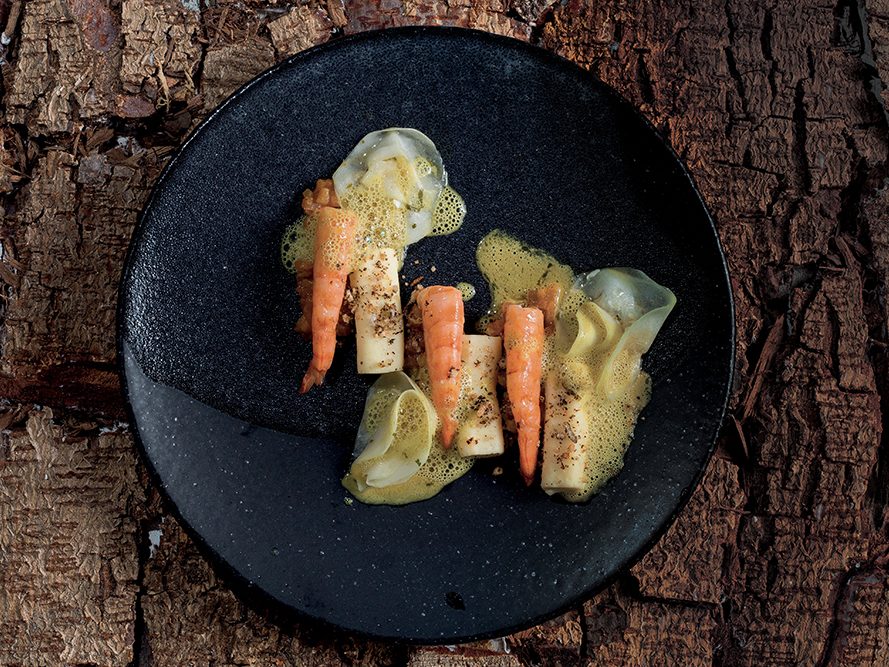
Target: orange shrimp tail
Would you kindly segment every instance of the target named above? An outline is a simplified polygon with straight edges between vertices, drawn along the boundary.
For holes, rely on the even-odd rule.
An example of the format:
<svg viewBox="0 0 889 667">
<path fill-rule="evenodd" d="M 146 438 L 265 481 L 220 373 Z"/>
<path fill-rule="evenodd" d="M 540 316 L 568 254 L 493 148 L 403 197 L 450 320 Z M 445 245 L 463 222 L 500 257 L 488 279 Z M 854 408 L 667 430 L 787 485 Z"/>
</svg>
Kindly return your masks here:
<svg viewBox="0 0 889 667">
<path fill-rule="evenodd" d="M 520 458 L 520 467 L 522 476 L 525 482 L 526 486 L 530 486 L 534 481 L 538 458 L 539 442 L 539 428 L 533 429 L 527 426 L 519 425 L 518 437 Z"/>
<path fill-rule="evenodd" d="M 510 304 L 505 310 L 504 343 L 506 350 L 507 393 L 512 407 L 513 415 L 518 425 L 518 435 L 521 473 L 528 486 L 533 482 L 537 463 L 540 440 L 540 391 L 544 334 L 544 313 L 536 308 L 526 308 Z"/>
<path fill-rule="evenodd" d="M 313 365 L 310 365 L 302 381 L 300 388 L 300 393 L 304 394 L 310 390 L 313 386 L 320 385 L 323 383 L 326 374 L 326 370 L 323 371 L 317 368 Z"/>
<path fill-rule="evenodd" d="M 445 450 L 450 449 L 457 429 L 457 424 L 455 420 L 450 418 L 444 420 L 441 433 L 442 443 Z"/>
<path fill-rule="evenodd" d="M 441 436 L 444 449 L 450 449 L 457 427 L 453 414 L 459 400 L 461 371 L 461 359 L 464 319 L 462 295 L 455 287 L 429 286 L 417 294 L 417 302 L 421 313 L 426 361 L 429 373 L 431 399 L 442 424 Z"/>
</svg>

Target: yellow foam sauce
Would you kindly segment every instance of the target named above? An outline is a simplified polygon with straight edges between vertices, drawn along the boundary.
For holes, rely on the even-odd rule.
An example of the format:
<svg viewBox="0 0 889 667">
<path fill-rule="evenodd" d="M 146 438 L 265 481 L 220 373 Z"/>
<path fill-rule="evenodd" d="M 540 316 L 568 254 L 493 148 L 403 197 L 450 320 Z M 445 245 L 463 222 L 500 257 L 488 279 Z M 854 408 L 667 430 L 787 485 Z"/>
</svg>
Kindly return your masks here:
<svg viewBox="0 0 889 667">
<path fill-rule="evenodd" d="M 446 486 L 459 478 L 471 468 L 473 461 L 460 456 L 455 449 L 445 450 L 441 445 L 437 437 L 430 451 L 429 458 L 416 474 L 403 483 L 381 488 L 369 487 L 359 492 L 352 475 L 347 475 L 342 482 L 345 488 L 360 501 L 369 504 L 403 505 L 428 499 L 436 495 Z"/>
<path fill-rule="evenodd" d="M 358 261 L 363 253 L 370 249 L 391 248 L 395 250 L 401 266 L 407 246 L 407 209 L 394 200 L 390 185 L 380 180 L 356 184 L 340 196 L 340 207 L 355 214 L 358 220 L 352 265 Z M 282 263 L 292 272 L 296 262 L 312 263 L 314 258 L 314 244 L 317 215 L 303 215 L 285 231 L 281 246 Z M 461 227 L 466 211 L 465 204 L 459 194 L 448 185 L 443 189 L 436 202 L 432 215 L 432 236 L 451 234 Z"/>
<path fill-rule="evenodd" d="M 492 302 L 489 314 L 478 323 L 479 330 L 483 331 L 488 322 L 498 316 L 501 306 L 506 302 L 521 302 L 530 290 L 556 283 L 562 286 L 563 292 L 567 292 L 573 283 L 574 273 L 570 267 L 559 262 L 552 256 L 538 249 L 533 248 L 499 230 L 494 230 L 486 235 L 480 242 L 476 253 L 477 265 L 489 284 L 492 296 Z"/>
<path fill-rule="evenodd" d="M 314 242 L 317 219 L 315 215 L 307 216 L 303 215 L 293 224 L 288 227 L 284 234 L 281 246 L 281 256 L 283 264 L 289 271 L 294 272 L 296 262 L 312 264 L 314 257 Z"/>
<path fill-rule="evenodd" d="M 578 312 L 590 300 L 584 293 L 573 288 L 574 274 L 571 269 L 543 251 L 531 247 L 497 229 L 483 237 L 477 251 L 478 265 L 491 287 L 492 301 L 488 318 L 496 317 L 503 303 L 510 301 L 522 302 L 528 291 L 554 283 L 562 285 L 562 297 L 559 308 L 555 333 L 547 335 L 544 352 L 544 378 L 549 370 L 557 370 L 562 384 L 579 395 L 580 407 L 589 419 L 590 429 L 580 446 L 586 458 L 584 470 L 584 486 L 580 491 L 562 492 L 564 499 L 574 502 L 585 501 L 600 490 L 623 466 L 623 457 L 630 443 L 637 418 L 650 398 L 650 382 L 647 374 L 638 371 L 639 359 L 628 352 L 614 361 L 615 383 L 622 388 L 610 399 L 598 388 L 598 381 L 605 363 L 621 336 L 606 337 L 581 354 L 567 355 L 579 333 Z M 590 327 L 605 329 L 605 325 L 592 317 Z"/>
<path fill-rule="evenodd" d="M 476 294 L 476 288 L 472 284 L 465 282 L 458 282 L 456 288 L 461 292 L 462 300 L 465 302 L 470 301 Z"/>
<path fill-rule="evenodd" d="M 461 196 L 451 186 L 446 186 L 440 194 L 433 211 L 431 236 L 449 235 L 457 231 L 462 224 L 466 213 L 466 206 Z"/>
</svg>

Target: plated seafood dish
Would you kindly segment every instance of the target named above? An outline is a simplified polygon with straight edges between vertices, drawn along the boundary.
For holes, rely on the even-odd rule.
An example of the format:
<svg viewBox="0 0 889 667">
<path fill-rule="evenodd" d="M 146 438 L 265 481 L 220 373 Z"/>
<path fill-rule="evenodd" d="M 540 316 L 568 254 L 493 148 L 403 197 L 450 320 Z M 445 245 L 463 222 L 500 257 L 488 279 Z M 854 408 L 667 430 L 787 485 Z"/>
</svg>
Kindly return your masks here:
<svg viewBox="0 0 889 667">
<path fill-rule="evenodd" d="M 451 186 L 440 154 L 431 140 L 415 129 L 390 128 L 365 135 L 329 179 L 321 179 L 302 196 L 303 216 L 286 231 L 281 248 L 284 265 L 295 274 L 301 310 L 295 328 L 311 341 L 312 357 L 299 389 L 303 394 L 323 382 L 341 340 L 354 334 L 358 373 L 380 376 L 369 390 L 355 441 L 354 459 L 342 483 L 362 503 L 397 505 L 427 499 L 466 473 L 477 459 L 504 456 L 505 467 L 517 450 L 518 469 L 525 484 L 572 502 L 586 501 L 619 472 L 636 423 L 650 396 L 650 380 L 640 363 L 677 301 L 671 291 L 634 268 L 568 267 L 542 249 L 533 248 L 493 226 L 476 248 L 476 262 L 490 289 L 491 305 L 479 322 L 466 323 L 463 303 L 475 293 L 471 285 L 412 284 L 403 288 L 399 274 L 412 244 L 429 236 L 446 236 L 460 228 L 467 210 L 462 198 Z"/>
</svg>

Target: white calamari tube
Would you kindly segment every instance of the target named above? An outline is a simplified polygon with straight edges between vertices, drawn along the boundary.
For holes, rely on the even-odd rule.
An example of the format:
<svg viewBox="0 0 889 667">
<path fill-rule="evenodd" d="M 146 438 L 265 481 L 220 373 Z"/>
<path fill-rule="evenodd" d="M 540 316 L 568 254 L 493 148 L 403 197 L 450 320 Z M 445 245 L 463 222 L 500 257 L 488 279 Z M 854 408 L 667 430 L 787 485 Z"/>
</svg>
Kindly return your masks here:
<svg viewBox="0 0 889 667">
<path fill-rule="evenodd" d="M 403 370 L 404 360 L 404 328 L 398 276 L 398 261 L 395 249 L 386 248 L 371 250 L 358 262 L 350 276 L 350 282 L 354 295 L 354 310 L 357 352 L 357 371 L 363 374 L 380 374 Z"/>
<path fill-rule="evenodd" d="M 560 381 L 557 372 L 549 372 L 545 382 L 545 416 L 543 446 L 543 461 L 541 477 L 541 488 L 550 495 L 559 492 L 581 490 L 585 485 L 584 476 L 587 453 L 585 444 L 588 439 L 589 429 L 589 418 L 578 395 L 564 387 Z"/>
<path fill-rule="evenodd" d="M 496 393 L 498 367 L 502 352 L 502 342 L 500 337 L 479 335 L 463 335 L 462 369 L 468 388 L 461 400 L 465 401 L 466 413 L 455 439 L 459 453 L 465 457 L 487 457 L 502 454 L 504 450 L 504 443 L 499 404 Z"/>
</svg>

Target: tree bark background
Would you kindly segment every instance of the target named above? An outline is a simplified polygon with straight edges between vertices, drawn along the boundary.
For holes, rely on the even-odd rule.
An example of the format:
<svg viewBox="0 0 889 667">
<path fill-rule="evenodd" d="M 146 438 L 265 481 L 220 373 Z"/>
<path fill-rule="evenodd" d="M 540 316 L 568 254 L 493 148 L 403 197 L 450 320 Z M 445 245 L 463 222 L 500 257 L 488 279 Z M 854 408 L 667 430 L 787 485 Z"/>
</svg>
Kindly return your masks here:
<svg viewBox="0 0 889 667">
<path fill-rule="evenodd" d="M 889 665 L 889 453 L 881 417 L 889 408 L 887 341 L 889 261 L 889 136 L 883 75 L 889 70 L 889 1 L 801 0 L 353 0 L 35 0 L 27 0 L 13 29 L 0 84 L 0 296 L 0 665 L 343 665 L 399 666 L 656 665 Z M 636 104 L 685 159 L 715 217 L 732 275 L 738 322 L 738 369 L 728 421 L 703 481 L 672 528 L 643 560 L 600 595 L 552 622 L 499 640 L 456 647 L 404 647 L 338 635 L 315 625 L 270 618 L 238 601 L 167 512 L 138 460 L 125 422 L 114 363 L 114 308 L 123 255 L 138 212 L 166 159 L 200 119 L 242 83 L 282 58 L 345 33 L 416 22 L 473 26 L 531 41 L 585 66 Z M 23 3 L 0 0 L 0 26 Z"/>
</svg>

